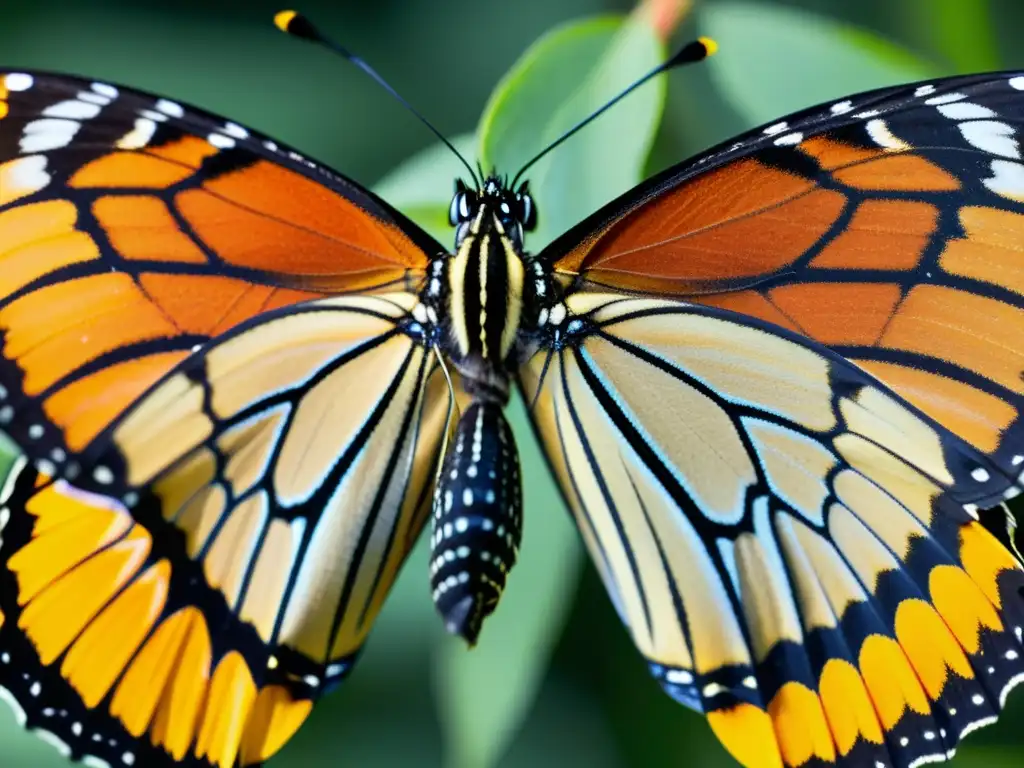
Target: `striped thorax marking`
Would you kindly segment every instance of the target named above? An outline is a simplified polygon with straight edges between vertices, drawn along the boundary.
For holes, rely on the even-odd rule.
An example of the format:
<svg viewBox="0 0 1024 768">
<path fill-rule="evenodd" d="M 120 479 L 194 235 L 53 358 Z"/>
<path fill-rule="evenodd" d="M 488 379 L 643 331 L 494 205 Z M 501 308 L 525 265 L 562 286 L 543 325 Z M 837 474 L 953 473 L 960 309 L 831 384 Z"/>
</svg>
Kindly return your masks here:
<svg viewBox="0 0 1024 768">
<path fill-rule="evenodd" d="M 481 206 L 466 236 L 452 259 L 448 270 L 449 292 L 449 310 L 455 345 L 461 358 L 485 360 L 500 369 L 514 343 L 521 319 L 524 272 L 521 254 L 506 233 L 499 219 L 485 207 Z"/>
</svg>

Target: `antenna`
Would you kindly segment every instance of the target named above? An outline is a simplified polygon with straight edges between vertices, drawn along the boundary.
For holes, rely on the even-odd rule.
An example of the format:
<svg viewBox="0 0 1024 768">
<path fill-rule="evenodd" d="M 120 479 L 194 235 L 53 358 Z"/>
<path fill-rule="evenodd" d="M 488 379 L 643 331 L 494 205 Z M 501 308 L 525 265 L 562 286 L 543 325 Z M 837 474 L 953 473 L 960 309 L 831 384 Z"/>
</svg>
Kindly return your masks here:
<svg viewBox="0 0 1024 768">
<path fill-rule="evenodd" d="M 715 54 L 718 48 L 717 43 L 709 37 L 700 37 L 679 49 L 673 56 L 644 75 L 602 106 L 567 130 L 523 165 L 513 178 L 510 188 L 514 189 L 521 176 L 538 161 L 635 90 L 659 74 L 687 64 L 699 62 Z"/>
<path fill-rule="evenodd" d="M 368 75 L 426 126 L 466 167 L 477 188 L 482 187 L 482 182 L 472 167 L 451 142 L 364 60 L 341 45 L 326 37 L 304 16 L 293 10 L 286 10 L 277 13 L 274 17 L 275 26 L 282 31 L 295 37 L 319 44 L 344 58 Z"/>
</svg>

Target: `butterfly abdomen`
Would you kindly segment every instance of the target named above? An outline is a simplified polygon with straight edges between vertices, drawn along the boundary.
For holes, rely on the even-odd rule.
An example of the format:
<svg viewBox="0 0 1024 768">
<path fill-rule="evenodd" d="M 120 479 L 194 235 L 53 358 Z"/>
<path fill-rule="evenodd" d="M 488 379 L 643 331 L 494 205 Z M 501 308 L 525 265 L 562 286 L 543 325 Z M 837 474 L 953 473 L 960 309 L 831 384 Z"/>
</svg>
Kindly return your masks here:
<svg viewBox="0 0 1024 768">
<path fill-rule="evenodd" d="M 435 493 L 432 520 L 431 585 L 435 604 L 444 618 L 447 629 L 474 645 L 484 618 L 495 609 L 505 585 L 507 574 L 516 561 L 522 529 L 521 486 L 518 455 L 512 432 L 498 403 L 490 401 L 475 401 L 460 419 L 453 442 L 447 454 Z"/>
</svg>

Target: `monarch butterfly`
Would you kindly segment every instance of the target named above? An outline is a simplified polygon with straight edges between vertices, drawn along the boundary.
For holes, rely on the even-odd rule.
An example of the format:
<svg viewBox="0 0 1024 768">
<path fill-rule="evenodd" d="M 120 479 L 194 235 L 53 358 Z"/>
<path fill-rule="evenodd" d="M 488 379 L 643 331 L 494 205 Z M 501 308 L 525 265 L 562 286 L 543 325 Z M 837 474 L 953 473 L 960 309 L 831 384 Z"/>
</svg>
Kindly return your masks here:
<svg viewBox="0 0 1024 768">
<path fill-rule="evenodd" d="M 317 698 L 345 678 L 410 546 L 430 518 L 433 597 L 449 629 L 473 642 L 499 597 L 518 548 L 522 512 L 515 441 L 501 410 L 514 386 L 531 402 L 535 429 L 615 606 L 655 677 L 674 699 L 705 714 L 722 743 L 744 766 L 913 766 L 948 758 L 963 735 L 995 720 L 1011 688 L 1022 680 L 1023 575 L 998 510 L 1021 488 L 1024 282 L 1014 261 L 1024 240 L 1024 175 L 1017 127 L 1024 109 L 1024 74 L 958 77 L 862 94 L 786 117 L 655 176 L 531 256 L 523 243 L 538 214 L 527 184 L 495 176 L 458 182 L 449 213 L 457 235 L 452 254 L 368 190 L 239 125 L 156 96 L 66 75 L 0 71 L 0 429 L 19 451 L 0 490 L 0 693 L 30 729 L 92 765 L 234 766 L 263 763 L 297 731 Z M 287 11 L 276 20 L 287 32 L 325 42 L 304 18 Z M 710 42 L 699 40 L 657 71 L 710 54 Z"/>
</svg>

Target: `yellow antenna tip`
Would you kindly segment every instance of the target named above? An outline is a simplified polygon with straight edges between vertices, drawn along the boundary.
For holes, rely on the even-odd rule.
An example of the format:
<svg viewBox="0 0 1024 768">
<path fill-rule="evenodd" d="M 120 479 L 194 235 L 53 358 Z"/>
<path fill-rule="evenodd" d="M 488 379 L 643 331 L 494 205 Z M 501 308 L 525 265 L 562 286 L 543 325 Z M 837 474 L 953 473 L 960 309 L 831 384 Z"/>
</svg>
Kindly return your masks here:
<svg viewBox="0 0 1024 768">
<path fill-rule="evenodd" d="M 716 41 L 709 37 L 702 36 L 697 39 L 705 47 L 706 53 L 706 57 L 710 57 L 717 53 L 719 47 Z"/>
<path fill-rule="evenodd" d="M 292 10 L 284 10 L 275 14 L 274 19 L 275 26 L 280 30 L 284 32 L 288 32 L 289 25 L 298 15 L 296 11 Z"/>
</svg>

